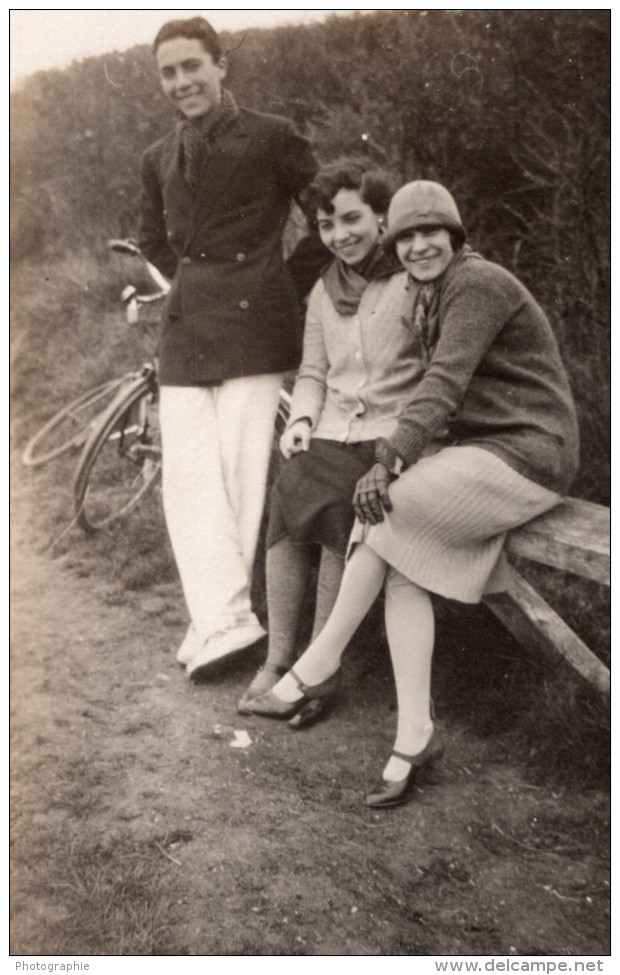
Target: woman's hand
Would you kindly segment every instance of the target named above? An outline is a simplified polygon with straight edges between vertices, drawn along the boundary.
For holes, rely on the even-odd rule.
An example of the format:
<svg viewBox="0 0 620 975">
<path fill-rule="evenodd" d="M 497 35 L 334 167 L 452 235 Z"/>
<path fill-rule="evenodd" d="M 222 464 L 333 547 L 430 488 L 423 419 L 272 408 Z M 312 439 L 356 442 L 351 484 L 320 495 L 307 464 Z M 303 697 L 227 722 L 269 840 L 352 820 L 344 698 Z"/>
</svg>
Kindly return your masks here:
<svg viewBox="0 0 620 975">
<path fill-rule="evenodd" d="M 393 507 L 388 492 L 388 487 L 393 477 L 383 463 L 377 463 L 357 482 L 353 499 L 353 507 L 357 518 L 363 523 L 376 524 L 384 520 L 384 511 L 391 512 Z"/>
<path fill-rule="evenodd" d="M 299 419 L 286 429 L 281 438 L 279 444 L 281 452 L 287 460 L 294 455 L 309 450 L 311 435 L 311 427 L 309 421 L 305 419 Z"/>
</svg>

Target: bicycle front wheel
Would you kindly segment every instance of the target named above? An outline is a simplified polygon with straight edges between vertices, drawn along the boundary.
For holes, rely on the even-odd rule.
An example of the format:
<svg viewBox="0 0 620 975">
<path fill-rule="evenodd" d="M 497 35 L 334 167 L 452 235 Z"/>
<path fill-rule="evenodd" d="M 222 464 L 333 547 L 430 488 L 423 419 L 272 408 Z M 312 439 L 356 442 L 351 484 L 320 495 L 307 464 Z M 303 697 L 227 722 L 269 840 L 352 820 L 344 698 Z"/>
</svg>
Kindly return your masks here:
<svg viewBox="0 0 620 975">
<path fill-rule="evenodd" d="M 155 385 L 151 376 L 141 376 L 120 392 L 104 414 L 86 444 L 77 466 L 74 482 L 74 499 L 77 522 L 86 533 L 92 534 L 118 520 L 130 512 L 156 483 L 161 473 L 161 450 L 157 414 Z"/>
<path fill-rule="evenodd" d="M 38 466 L 84 444 L 90 432 L 109 401 L 113 398 L 125 380 L 125 376 L 106 382 L 88 390 L 77 397 L 59 411 L 38 430 L 28 443 L 22 455 L 22 462 L 27 466 Z"/>
</svg>

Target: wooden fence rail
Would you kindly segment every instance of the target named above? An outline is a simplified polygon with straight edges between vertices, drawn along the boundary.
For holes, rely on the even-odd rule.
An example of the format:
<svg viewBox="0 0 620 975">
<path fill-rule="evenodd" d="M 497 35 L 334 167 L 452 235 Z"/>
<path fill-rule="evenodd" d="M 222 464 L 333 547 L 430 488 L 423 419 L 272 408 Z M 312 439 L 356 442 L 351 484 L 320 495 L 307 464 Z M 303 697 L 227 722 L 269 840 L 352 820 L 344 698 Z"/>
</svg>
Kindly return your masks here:
<svg viewBox="0 0 620 975">
<path fill-rule="evenodd" d="M 610 581 L 610 509 L 589 502 L 569 498 L 556 508 L 510 533 L 505 548 L 507 553 L 591 579 L 609 587 Z M 529 646 L 559 654 L 604 695 L 610 693 L 610 675 L 608 669 L 515 568 L 511 566 L 512 580 L 508 590 L 485 597 L 485 603 L 519 641 Z"/>
</svg>

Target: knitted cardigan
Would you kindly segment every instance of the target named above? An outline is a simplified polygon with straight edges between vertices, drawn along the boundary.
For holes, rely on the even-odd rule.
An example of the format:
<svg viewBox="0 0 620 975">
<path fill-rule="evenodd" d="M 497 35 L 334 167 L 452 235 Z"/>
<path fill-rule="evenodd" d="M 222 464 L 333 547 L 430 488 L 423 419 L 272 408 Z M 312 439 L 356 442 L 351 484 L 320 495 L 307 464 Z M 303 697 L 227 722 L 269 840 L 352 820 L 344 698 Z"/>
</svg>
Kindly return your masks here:
<svg viewBox="0 0 620 975">
<path fill-rule="evenodd" d="M 578 467 L 579 438 L 576 413 L 569 382 L 552 329 L 543 311 L 525 287 L 508 270 L 465 251 L 458 252 L 439 283 L 439 337 L 424 377 L 414 390 L 389 443 L 409 466 L 417 461 L 438 430 L 447 424 L 451 437 L 460 444 L 475 444 L 494 453 L 525 477 L 560 494 L 566 494 Z"/>
<path fill-rule="evenodd" d="M 343 315 L 338 312 L 321 279 L 315 285 L 310 295 L 306 317 L 303 358 L 293 392 L 289 425 L 305 417 L 310 421 L 313 437 L 349 443 L 389 436 L 395 431 L 398 421 L 425 369 L 419 337 L 410 328 L 412 299 L 405 271 L 369 282 L 361 297 L 356 314 Z"/>
</svg>

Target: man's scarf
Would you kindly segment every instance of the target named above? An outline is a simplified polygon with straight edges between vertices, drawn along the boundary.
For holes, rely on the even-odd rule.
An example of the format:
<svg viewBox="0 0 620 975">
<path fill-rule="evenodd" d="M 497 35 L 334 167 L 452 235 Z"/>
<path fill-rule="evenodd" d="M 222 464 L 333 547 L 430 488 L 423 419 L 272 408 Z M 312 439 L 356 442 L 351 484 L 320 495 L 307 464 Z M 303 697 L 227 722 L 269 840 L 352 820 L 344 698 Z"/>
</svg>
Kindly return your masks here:
<svg viewBox="0 0 620 975">
<path fill-rule="evenodd" d="M 226 89 L 222 89 L 220 103 L 215 113 L 204 116 L 195 121 L 183 117 L 180 123 L 180 157 L 181 169 L 185 179 L 194 194 L 198 193 L 201 185 L 201 178 L 205 160 L 210 153 L 214 140 L 226 130 L 239 115 L 239 110 L 232 94 Z"/>
</svg>

